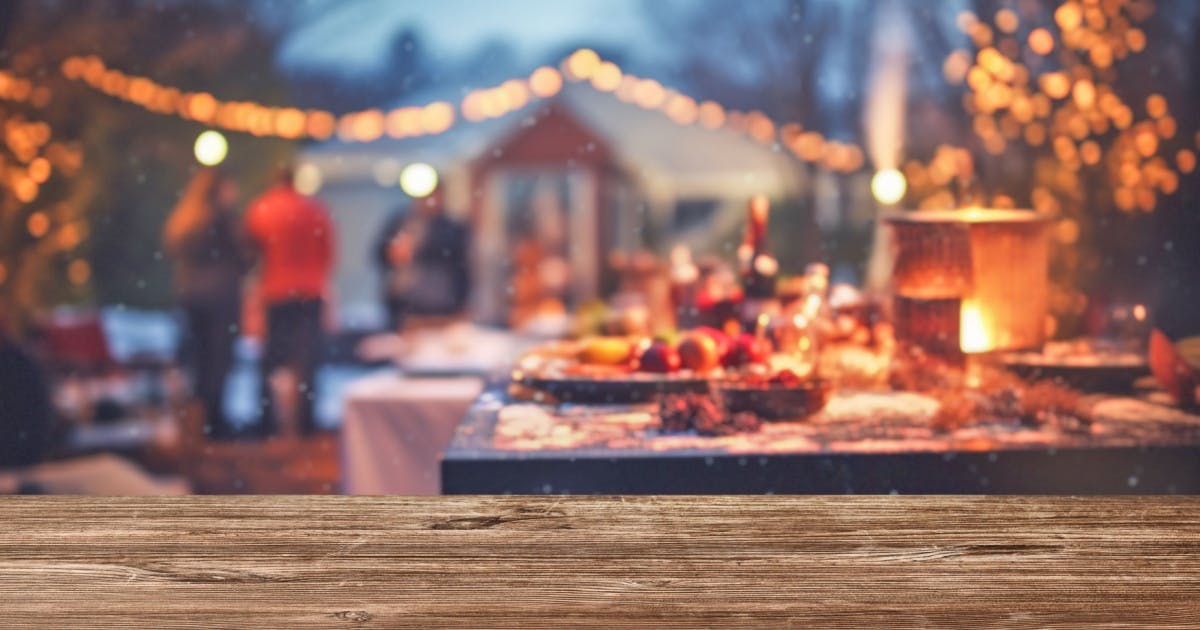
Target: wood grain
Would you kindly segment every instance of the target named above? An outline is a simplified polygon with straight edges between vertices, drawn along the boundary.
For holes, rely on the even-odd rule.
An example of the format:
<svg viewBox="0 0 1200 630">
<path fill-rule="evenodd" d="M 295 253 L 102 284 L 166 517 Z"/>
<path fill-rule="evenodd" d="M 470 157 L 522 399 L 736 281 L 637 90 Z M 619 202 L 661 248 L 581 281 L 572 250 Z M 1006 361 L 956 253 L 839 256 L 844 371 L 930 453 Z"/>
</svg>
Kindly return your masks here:
<svg viewBox="0 0 1200 630">
<path fill-rule="evenodd" d="M 1184 497 L 874 497 L 509 497 L 373 498 L 367 497 L 3 498 L 0 506 L 0 627 L 292 628 L 297 627 L 680 627 L 738 626 L 859 628 L 869 626 L 1063 627 L 1090 624 L 1132 628 L 1195 627 L 1200 623 L 1200 498 Z"/>
</svg>

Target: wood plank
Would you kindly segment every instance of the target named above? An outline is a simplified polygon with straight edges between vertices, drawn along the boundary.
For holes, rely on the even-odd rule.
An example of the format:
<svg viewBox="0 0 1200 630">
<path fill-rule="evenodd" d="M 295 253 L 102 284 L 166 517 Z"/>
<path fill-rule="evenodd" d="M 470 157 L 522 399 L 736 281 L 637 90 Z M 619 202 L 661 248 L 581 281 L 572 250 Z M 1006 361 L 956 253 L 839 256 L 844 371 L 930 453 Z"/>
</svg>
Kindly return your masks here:
<svg viewBox="0 0 1200 630">
<path fill-rule="evenodd" d="M 293 627 L 605 627 L 810 626 L 848 628 L 883 626 L 1061 627 L 1088 623 L 1122 627 L 1195 627 L 1200 617 L 1200 497 L 491 497 L 292 497 L 76 498 L 9 497 L 0 500 L 0 627 L 288 628 Z"/>
</svg>

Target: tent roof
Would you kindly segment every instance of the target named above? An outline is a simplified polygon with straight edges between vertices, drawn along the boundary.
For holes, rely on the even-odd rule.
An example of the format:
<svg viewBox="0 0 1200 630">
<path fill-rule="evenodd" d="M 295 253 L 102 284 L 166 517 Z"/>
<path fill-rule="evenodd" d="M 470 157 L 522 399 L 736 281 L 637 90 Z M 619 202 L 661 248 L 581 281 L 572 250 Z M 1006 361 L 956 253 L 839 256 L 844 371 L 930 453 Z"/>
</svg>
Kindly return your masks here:
<svg viewBox="0 0 1200 630">
<path fill-rule="evenodd" d="M 795 163 L 775 145 L 764 145 L 731 128 L 710 130 L 697 125 L 684 126 L 676 124 L 660 111 L 648 110 L 582 84 L 569 84 L 553 99 L 609 145 L 621 166 L 631 173 L 681 189 L 693 190 L 711 188 L 738 194 L 744 190 L 776 191 L 793 189 L 796 176 Z M 462 121 L 442 134 L 400 139 L 385 138 L 371 143 L 346 143 L 335 139 L 306 147 L 299 159 L 319 165 L 328 180 L 370 179 L 374 163 L 390 158 L 400 162 L 425 161 L 443 170 L 461 167 L 510 137 L 517 125 L 535 125 L 547 101 L 534 101 L 525 107 L 500 118 L 474 123 Z"/>
</svg>

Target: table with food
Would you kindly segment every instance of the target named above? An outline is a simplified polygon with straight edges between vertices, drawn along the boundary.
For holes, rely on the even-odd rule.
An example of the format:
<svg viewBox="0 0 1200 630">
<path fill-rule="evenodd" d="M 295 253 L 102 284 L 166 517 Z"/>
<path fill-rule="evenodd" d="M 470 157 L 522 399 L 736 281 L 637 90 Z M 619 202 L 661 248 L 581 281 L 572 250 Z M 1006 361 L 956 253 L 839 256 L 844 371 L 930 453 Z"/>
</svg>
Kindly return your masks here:
<svg viewBox="0 0 1200 630">
<path fill-rule="evenodd" d="M 1146 347 L 1145 306 L 1127 310 L 1115 326 L 1120 334 L 1047 341 L 1043 221 L 1031 212 L 966 210 L 958 214 L 912 212 L 890 221 L 896 246 L 887 298 L 831 280 L 828 266 L 810 263 L 803 273 L 783 279 L 766 245 L 768 209 L 764 198 L 749 203 L 747 225 L 734 270 L 676 249 L 661 269 L 667 291 L 642 290 L 643 295 L 667 294 L 666 308 L 647 306 L 654 298 L 612 300 L 635 306 L 580 309 L 574 337 L 537 345 L 515 360 L 510 379 L 483 392 L 458 427 L 442 462 L 443 493 L 971 492 L 1164 493 L 1200 491 L 1200 417 L 1194 409 L 1199 345 L 1193 337 Z"/>
</svg>

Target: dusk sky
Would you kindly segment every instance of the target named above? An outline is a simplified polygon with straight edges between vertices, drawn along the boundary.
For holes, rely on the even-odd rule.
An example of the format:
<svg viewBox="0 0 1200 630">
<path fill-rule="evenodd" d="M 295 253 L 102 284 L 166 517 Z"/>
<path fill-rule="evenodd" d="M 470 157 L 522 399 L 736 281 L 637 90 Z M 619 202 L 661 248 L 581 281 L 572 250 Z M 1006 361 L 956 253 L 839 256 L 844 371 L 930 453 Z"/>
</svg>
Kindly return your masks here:
<svg viewBox="0 0 1200 630">
<path fill-rule="evenodd" d="M 574 0 L 570 2 L 551 0 L 505 0 L 502 11 L 475 0 L 442 0 L 433 3 L 386 0 L 356 0 L 324 4 L 318 0 L 307 3 L 308 11 L 323 8 L 324 15 L 310 20 L 287 39 L 279 60 L 286 65 L 350 65 L 367 68 L 378 61 L 394 32 L 406 26 L 415 28 L 434 55 L 455 57 L 469 53 L 485 41 L 502 39 L 512 42 L 525 63 L 535 63 L 551 50 L 582 41 L 640 48 L 649 39 L 639 0 Z"/>
</svg>

